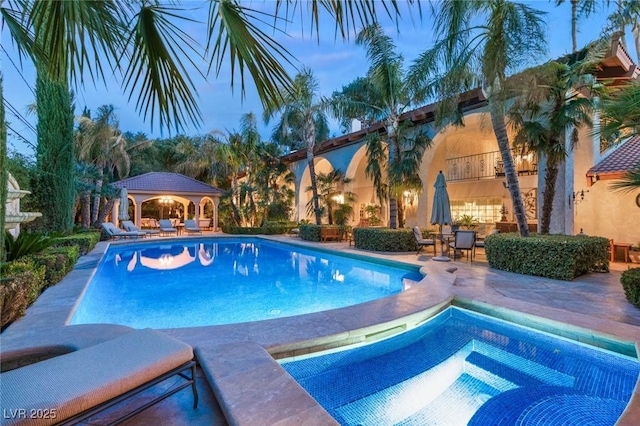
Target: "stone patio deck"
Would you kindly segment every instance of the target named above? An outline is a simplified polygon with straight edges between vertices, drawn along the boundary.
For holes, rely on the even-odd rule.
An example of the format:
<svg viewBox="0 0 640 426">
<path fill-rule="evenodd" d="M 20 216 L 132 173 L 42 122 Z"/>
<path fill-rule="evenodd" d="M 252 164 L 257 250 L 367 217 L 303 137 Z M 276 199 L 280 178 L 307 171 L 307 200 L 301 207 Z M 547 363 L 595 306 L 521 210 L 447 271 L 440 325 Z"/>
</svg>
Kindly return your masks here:
<svg viewBox="0 0 640 426">
<path fill-rule="evenodd" d="M 128 425 L 158 424 L 221 425 L 225 424 L 262 425 L 334 424 L 333 420 L 273 359 L 295 356 L 351 343 L 374 340 L 415 326 L 453 302 L 458 305 L 473 304 L 475 309 L 484 310 L 498 316 L 509 316 L 515 311 L 527 321 L 536 321 L 539 326 L 588 342 L 595 336 L 614 346 L 635 341 L 636 352 L 640 353 L 640 311 L 626 301 L 620 282 L 620 272 L 633 264 L 612 264 L 613 272 L 606 274 L 590 274 L 569 282 L 522 275 L 489 269 L 482 253 L 472 263 L 462 260 L 448 263 L 432 262 L 428 255 L 371 253 L 348 247 L 346 243 L 310 243 L 289 237 L 268 237 L 275 241 L 365 255 L 419 265 L 428 274 L 424 280 L 401 294 L 351 307 L 288 318 L 232 325 L 171 329 L 166 332 L 194 346 L 201 368 L 200 393 L 203 397 L 198 410 L 191 409 L 191 393 L 181 392 L 124 423 Z M 76 267 L 62 282 L 46 291 L 27 312 L 26 316 L 12 325 L 0 335 L 3 354 L 23 351 L 34 346 L 46 347 L 63 343 L 71 349 L 87 346 L 121 333 L 126 327 L 105 325 L 63 326 L 107 246 L 102 242 L 92 253 L 81 258 Z M 640 386 L 636 386 L 634 399 L 619 424 L 640 424 Z M 90 423 L 101 424 L 110 418 L 108 413 Z M 451 266 L 458 268 L 452 275 L 444 270 Z M 126 404 L 139 403 L 133 399 Z M 126 412 L 127 406 L 117 408 Z"/>
</svg>

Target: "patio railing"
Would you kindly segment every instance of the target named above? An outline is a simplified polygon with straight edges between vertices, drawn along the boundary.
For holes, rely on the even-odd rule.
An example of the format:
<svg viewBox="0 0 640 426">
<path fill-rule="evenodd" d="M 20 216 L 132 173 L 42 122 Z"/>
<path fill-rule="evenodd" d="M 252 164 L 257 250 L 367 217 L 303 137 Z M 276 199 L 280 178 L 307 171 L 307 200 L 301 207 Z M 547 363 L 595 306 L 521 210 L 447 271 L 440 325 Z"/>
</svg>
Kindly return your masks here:
<svg viewBox="0 0 640 426">
<path fill-rule="evenodd" d="M 447 181 L 475 180 L 501 178 L 505 176 L 504 166 L 499 151 L 495 151 L 485 153 L 446 159 L 446 175 Z M 533 175 L 537 174 L 537 169 L 538 161 L 536 153 L 532 152 L 523 153 L 519 150 L 513 150 L 513 157 L 518 175 Z"/>
</svg>

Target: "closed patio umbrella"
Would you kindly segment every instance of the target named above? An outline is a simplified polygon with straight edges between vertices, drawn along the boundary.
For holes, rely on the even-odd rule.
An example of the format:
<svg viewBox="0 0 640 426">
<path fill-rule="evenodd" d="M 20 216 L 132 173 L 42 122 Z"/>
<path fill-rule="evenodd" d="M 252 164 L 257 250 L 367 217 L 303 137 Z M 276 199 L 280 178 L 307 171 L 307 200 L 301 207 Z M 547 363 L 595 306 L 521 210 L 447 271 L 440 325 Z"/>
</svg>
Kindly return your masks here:
<svg viewBox="0 0 640 426">
<path fill-rule="evenodd" d="M 443 255 L 442 225 L 452 223 L 450 203 L 448 193 L 446 187 L 446 182 L 442 171 L 440 171 L 434 184 L 435 190 L 433 201 L 432 212 L 430 222 L 433 225 L 439 225 L 440 229 L 440 235 L 441 245 L 440 256 L 432 258 L 433 260 L 442 261 L 450 261 L 448 257 Z"/>
<path fill-rule="evenodd" d="M 120 193 L 120 202 L 118 214 L 118 219 L 122 221 L 123 220 L 129 220 L 130 218 L 128 214 L 128 193 L 126 187 L 122 187 Z"/>
</svg>

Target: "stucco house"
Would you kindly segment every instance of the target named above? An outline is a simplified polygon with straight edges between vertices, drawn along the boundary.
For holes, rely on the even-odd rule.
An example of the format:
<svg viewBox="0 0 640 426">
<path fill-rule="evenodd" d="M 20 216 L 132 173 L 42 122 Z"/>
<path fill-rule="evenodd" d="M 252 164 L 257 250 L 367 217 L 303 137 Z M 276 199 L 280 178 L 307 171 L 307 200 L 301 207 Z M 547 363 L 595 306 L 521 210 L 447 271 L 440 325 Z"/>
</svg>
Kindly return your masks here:
<svg viewBox="0 0 640 426">
<path fill-rule="evenodd" d="M 403 114 L 402 119 L 411 121 L 429 134 L 433 141 L 432 146 L 423 155 L 420 170 L 423 187 L 419 193 L 405 192 L 407 227 L 417 225 L 428 228 L 436 174 L 442 169 L 447 181 L 453 216 L 472 215 L 488 228 L 497 226 L 507 229 L 514 220 L 510 197 L 507 189 L 497 142 L 492 130 L 486 99 L 479 88 L 465 94 L 461 102 L 464 113 L 464 127 L 434 127 L 436 104 L 425 106 Z M 640 137 L 625 141 L 603 150 L 600 138 L 592 128 L 580 128 L 579 133 L 579 144 L 571 150 L 559 173 L 551 227 L 551 233 L 599 235 L 633 244 L 640 244 L 640 195 L 638 190 L 626 193 L 614 192 L 608 187 L 611 179 L 617 179 L 640 162 Z M 315 161 L 316 173 L 325 173 L 338 168 L 353 182 L 345 185 L 344 191 L 352 191 L 358 198 L 352 223 L 357 226 L 368 204 L 383 205 L 383 217 L 388 224 L 388 208 L 376 198 L 373 183 L 364 173 L 367 162 L 365 136 L 372 132 L 379 132 L 384 139 L 385 128 L 381 123 L 322 142 L 316 146 Z M 544 182 L 545 158 L 537 158 L 536 152 L 513 152 L 530 228 L 537 230 Z M 640 73 L 623 46 L 615 42 L 600 67 L 596 77 L 611 84 L 637 78 Z M 311 184 L 305 150 L 298 150 L 283 157 L 295 175 L 297 220 L 308 219 L 306 205 L 311 196 L 305 189 Z M 599 122 L 598 117 L 594 117 L 594 124 Z M 508 212 L 504 221 L 502 212 Z"/>
</svg>

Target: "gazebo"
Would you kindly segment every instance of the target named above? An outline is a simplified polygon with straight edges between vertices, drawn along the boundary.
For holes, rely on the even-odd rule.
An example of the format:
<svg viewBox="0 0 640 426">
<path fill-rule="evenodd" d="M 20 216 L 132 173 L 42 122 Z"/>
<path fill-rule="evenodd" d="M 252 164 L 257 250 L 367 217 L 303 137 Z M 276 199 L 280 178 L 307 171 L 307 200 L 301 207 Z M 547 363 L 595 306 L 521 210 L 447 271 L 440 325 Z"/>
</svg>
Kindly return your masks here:
<svg viewBox="0 0 640 426">
<path fill-rule="evenodd" d="M 193 202 L 195 206 L 195 214 L 194 218 L 197 223 L 204 210 L 204 205 L 210 200 L 213 205 L 213 215 L 212 226 L 215 231 L 218 227 L 218 207 L 222 190 L 181 174 L 164 172 L 152 172 L 114 182 L 110 186 L 121 189 L 126 188 L 128 198 L 133 201 L 135 212 L 134 222 L 137 226 L 141 226 L 142 218 L 142 203 L 148 201 L 157 199 L 161 202 L 181 203 L 184 207 L 182 220 L 186 219 L 189 203 Z M 114 204 L 111 215 L 112 221 L 118 227 L 118 212 L 120 199 Z"/>
</svg>

